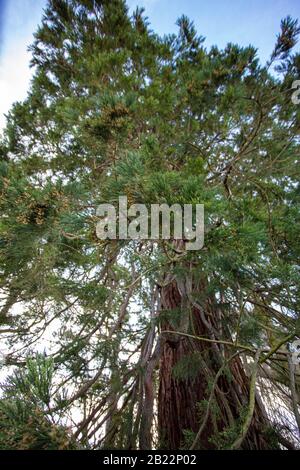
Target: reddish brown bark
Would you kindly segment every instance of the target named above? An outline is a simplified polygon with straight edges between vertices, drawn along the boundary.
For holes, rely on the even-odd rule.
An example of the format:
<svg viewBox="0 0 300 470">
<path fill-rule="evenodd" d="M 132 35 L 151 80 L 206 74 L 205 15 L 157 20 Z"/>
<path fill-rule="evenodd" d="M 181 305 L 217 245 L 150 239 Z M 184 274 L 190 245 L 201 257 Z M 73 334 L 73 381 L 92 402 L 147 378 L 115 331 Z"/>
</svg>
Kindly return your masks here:
<svg viewBox="0 0 300 470">
<path fill-rule="evenodd" d="M 167 449 L 178 449 L 184 445 L 184 430 L 198 432 L 200 423 L 205 411 L 199 412 L 199 404 L 208 398 L 210 392 L 209 385 L 215 377 L 225 357 L 229 357 L 233 352 L 221 351 L 221 345 L 206 342 L 178 335 L 166 334 L 166 341 L 164 345 L 160 361 L 160 380 L 158 404 L 158 418 L 161 447 Z M 217 434 L 237 422 L 242 409 L 248 407 L 249 395 L 249 379 L 246 374 L 239 356 L 238 356 L 229 363 L 231 379 L 226 374 L 221 376 L 217 383 L 215 398 L 220 411 L 216 416 L 211 412 L 196 448 L 209 449 L 219 446 L 211 439 Z M 208 299 L 205 310 L 201 312 L 197 307 L 193 306 L 191 311 L 189 328 L 193 335 L 210 338 L 212 332 L 211 328 L 217 328 L 216 313 L 213 309 L 212 304 Z M 269 447 L 264 435 L 264 431 L 267 423 L 265 414 L 258 402 L 256 402 L 253 419 L 247 435 L 242 445 L 243 449 L 265 449 Z M 182 289 L 180 290 L 174 281 L 161 289 L 162 314 L 174 309 L 182 308 Z M 176 378 L 173 373 L 174 366 L 197 350 L 199 354 L 199 372 L 192 378 Z M 162 321 L 162 331 L 175 330 L 170 321 Z"/>
</svg>

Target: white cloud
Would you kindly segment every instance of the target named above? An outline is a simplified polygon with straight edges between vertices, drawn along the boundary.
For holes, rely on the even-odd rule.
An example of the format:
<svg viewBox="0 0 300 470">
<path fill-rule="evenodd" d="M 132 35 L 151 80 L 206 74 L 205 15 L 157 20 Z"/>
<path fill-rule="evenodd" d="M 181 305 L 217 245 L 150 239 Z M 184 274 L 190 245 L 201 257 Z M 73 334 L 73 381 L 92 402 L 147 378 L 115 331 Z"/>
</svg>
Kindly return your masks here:
<svg viewBox="0 0 300 470">
<path fill-rule="evenodd" d="M 25 99 L 27 93 L 32 72 L 29 67 L 30 58 L 30 54 L 27 50 L 33 39 L 33 34 L 37 27 L 41 19 L 43 9 L 47 0 L 7 0 L 4 19 L 0 61 L 0 130 L 5 126 L 5 116 L 14 102 Z M 138 5 L 146 8 L 146 14 L 150 12 L 159 0 L 129 0 L 128 4 L 132 12 Z"/>
<path fill-rule="evenodd" d="M 8 112 L 13 102 L 22 100 L 26 97 L 32 72 L 29 67 L 30 55 L 27 48 L 33 39 L 33 34 L 41 18 L 42 9 L 45 4 L 45 0 L 8 0 L 4 18 L 3 31 L 3 42 L 1 50 L 0 65 L 0 130 L 5 124 L 5 119 L 4 115 Z"/>
<path fill-rule="evenodd" d="M 0 128 L 4 126 L 5 122 L 4 113 L 7 113 L 13 102 L 24 99 L 26 96 L 31 75 L 31 72 L 29 68 L 29 58 L 25 51 L 16 49 L 15 51 L 5 57 L 2 63 L 0 74 Z"/>
</svg>

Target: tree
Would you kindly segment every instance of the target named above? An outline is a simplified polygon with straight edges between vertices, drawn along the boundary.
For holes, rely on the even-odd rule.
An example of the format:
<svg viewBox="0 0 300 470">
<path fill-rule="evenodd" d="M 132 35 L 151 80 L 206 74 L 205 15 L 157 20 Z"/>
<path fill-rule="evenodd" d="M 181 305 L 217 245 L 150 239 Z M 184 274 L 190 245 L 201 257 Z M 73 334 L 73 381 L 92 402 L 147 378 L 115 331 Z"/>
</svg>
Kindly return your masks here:
<svg viewBox="0 0 300 470">
<path fill-rule="evenodd" d="M 299 108 L 292 103 L 293 82 L 299 75 L 299 54 L 292 53 L 299 31 L 298 23 L 290 18 L 283 19 L 273 54 L 267 65 L 260 65 L 255 48 L 228 44 L 225 49 L 206 49 L 193 24 L 184 16 L 178 20 L 178 34 L 161 38 L 150 30 L 142 9 L 130 16 L 123 0 L 50 0 L 31 49 L 34 75 L 26 101 L 13 105 L 1 144 L 1 294 L 3 301 L 1 313 L 1 333 L 9 346 L 4 365 L 23 368 L 42 341 L 55 365 L 56 386 L 44 415 L 59 414 L 58 419 L 72 423 L 73 437 L 85 446 L 113 448 L 225 448 L 266 449 L 279 445 L 292 446 L 269 418 L 256 382 L 263 375 L 272 381 L 274 393 L 281 382 L 289 386 L 288 347 L 299 335 L 299 246 L 297 239 L 299 216 L 298 152 Z M 205 247 L 200 251 L 187 251 L 186 240 L 99 240 L 96 235 L 96 209 L 101 202 L 117 203 L 120 195 L 126 195 L 129 203 L 205 204 Z M 74 423 L 74 413 L 81 410 L 81 418 Z M 245 360 L 252 358 L 250 372 Z"/>
<path fill-rule="evenodd" d="M 0 449 L 4 450 L 8 449 L 17 450 L 35 450 L 39 449 L 48 450 L 55 449 L 66 450 L 77 449 L 77 444 L 70 434 L 67 429 L 56 424 L 51 413 L 47 416 L 49 409 L 50 398 L 53 374 L 53 361 L 41 355 L 37 355 L 34 360 L 28 360 L 24 369 L 18 370 L 8 379 L 4 389 L 4 396 L 1 400 L 0 405 Z"/>
</svg>

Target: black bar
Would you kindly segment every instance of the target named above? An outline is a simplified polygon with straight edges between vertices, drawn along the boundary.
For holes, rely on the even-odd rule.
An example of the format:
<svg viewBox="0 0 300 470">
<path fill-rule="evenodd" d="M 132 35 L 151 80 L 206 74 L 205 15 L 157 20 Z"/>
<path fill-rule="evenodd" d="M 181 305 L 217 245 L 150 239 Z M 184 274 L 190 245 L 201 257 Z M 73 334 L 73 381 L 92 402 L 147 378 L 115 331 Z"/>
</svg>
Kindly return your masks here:
<svg viewBox="0 0 300 470">
<path fill-rule="evenodd" d="M 278 465 L 288 465 L 293 462 L 299 461 L 299 455 L 294 451 L 192 451 L 120 451 L 116 450 L 94 451 L 0 451 L 0 456 L 1 468 L 8 468 L 18 464 L 19 468 L 29 467 L 32 468 L 36 463 L 40 469 L 44 465 L 86 465 L 93 465 L 92 469 L 111 467 L 120 465 L 126 468 L 136 468 L 147 465 L 150 468 L 157 465 L 171 466 L 182 465 L 192 468 L 202 468 L 206 470 L 213 470 L 212 466 L 218 466 L 222 468 L 227 465 L 238 464 L 240 469 L 251 468 L 255 470 L 259 468 L 267 469 L 272 462 Z M 82 470 L 88 470 L 84 466 Z"/>
</svg>

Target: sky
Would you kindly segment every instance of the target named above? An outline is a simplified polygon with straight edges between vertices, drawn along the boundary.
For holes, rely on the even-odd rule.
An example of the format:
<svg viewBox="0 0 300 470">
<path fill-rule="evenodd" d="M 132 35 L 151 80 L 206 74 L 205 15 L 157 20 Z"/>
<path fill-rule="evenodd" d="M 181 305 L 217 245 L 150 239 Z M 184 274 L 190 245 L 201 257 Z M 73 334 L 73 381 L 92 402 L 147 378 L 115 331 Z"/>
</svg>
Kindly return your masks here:
<svg viewBox="0 0 300 470">
<path fill-rule="evenodd" d="M 152 30 L 160 34 L 165 34 L 176 32 L 176 19 L 184 13 L 193 20 L 199 33 L 206 38 L 205 44 L 209 47 L 214 44 L 222 48 L 229 42 L 237 43 L 244 46 L 251 44 L 258 48 L 259 57 L 264 62 L 269 58 L 275 43 L 276 35 L 279 31 L 280 20 L 289 14 L 294 18 L 300 18 L 300 0 L 127 0 L 131 12 L 137 5 L 145 7 L 146 14 L 149 18 Z M 4 114 L 9 110 L 13 102 L 25 99 L 32 72 L 29 67 L 30 54 L 27 50 L 28 45 L 32 42 L 33 34 L 41 20 L 46 0 L 0 0 L 0 130 L 4 126 L 5 120 Z"/>
</svg>

